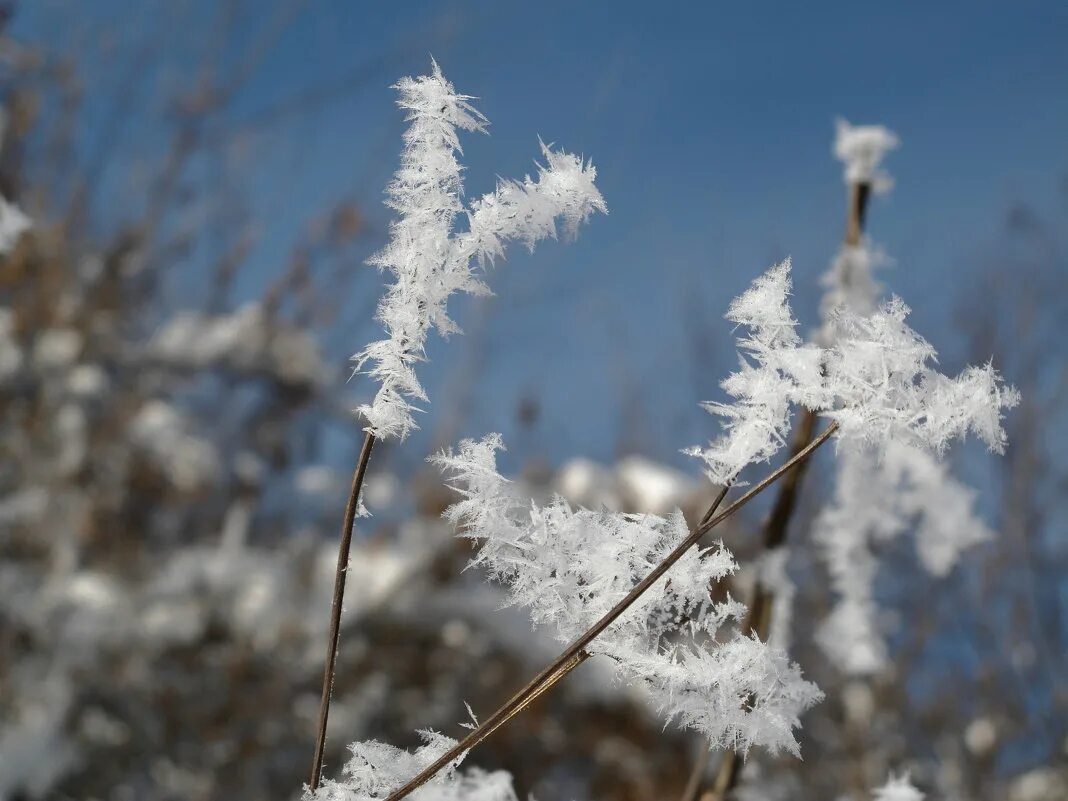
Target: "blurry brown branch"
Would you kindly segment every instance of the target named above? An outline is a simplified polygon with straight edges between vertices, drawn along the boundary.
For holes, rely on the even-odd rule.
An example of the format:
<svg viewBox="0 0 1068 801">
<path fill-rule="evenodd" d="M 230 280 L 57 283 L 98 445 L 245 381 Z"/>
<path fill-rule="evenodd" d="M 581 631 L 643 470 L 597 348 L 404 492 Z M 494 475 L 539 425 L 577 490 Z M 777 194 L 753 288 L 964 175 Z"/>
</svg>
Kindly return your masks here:
<svg viewBox="0 0 1068 801">
<path fill-rule="evenodd" d="M 706 516 L 705 522 L 698 524 L 681 543 L 605 615 L 567 648 L 564 652 L 470 734 L 388 797 L 387 801 L 398 801 L 423 785 L 447 765 L 485 739 L 528 703 L 530 695 L 540 695 L 546 688 L 542 686 L 550 680 L 554 683 L 569 671 L 564 669 L 598 636 L 632 605 L 641 595 L 661 577 L 706 533 L 731 516 L 825 443 L 838 428 L 838 423 L 832 423 L 823 432 L 783 465 L 764 478 L 722 512 Z M 730 487 L 723 487 L 713 505 L 718 507 Z"/>
</svg>

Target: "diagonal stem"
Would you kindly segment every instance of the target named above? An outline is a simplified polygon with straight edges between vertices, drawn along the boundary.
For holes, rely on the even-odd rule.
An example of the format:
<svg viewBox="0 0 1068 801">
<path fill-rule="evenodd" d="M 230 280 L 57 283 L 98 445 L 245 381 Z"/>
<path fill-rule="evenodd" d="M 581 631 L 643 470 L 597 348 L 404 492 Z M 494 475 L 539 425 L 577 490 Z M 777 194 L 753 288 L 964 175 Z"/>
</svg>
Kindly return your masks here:
<svg viewBox="0 0 1068 801">
<path fill-rule="evenodd" d="M 369 430 L 365 436 L 354 473 L 349 498 L 347 503 L 341 530 L 332 602 L 330 624 L 317 731 L 310 784 L 311 790 L 317 789 L 320 783 L 323 764 L 326 735 L 340 633 L 340 626 L 353 528 L 359 504 L 360 495 L 372 449 L 376 439 Z"/>
<path fill-rule="evenodd" d="M 833 421 L 821 434 L 779 468 L 768 475 L 722 512 L 708 516 L 706 520 L 695 527 L 679 545 L 606 614 L 567 648 L 563 653 L 485 721 L 462 740 L 389 796 L 385 801 L 399 801 L 424 784 L 446 766 L 478 744 L 529 703 L 529 696 L 539 695 L 550 685 L 562 678 L 561 671 L 585 650 L 588 645 L 632 605 L 642 594 L 668 571 L 703 535 L 735 513 L 828 440 L 839 426 Z M 714 502 L 718 508 L 729 488 L 724 486 Z"/>
</svg>

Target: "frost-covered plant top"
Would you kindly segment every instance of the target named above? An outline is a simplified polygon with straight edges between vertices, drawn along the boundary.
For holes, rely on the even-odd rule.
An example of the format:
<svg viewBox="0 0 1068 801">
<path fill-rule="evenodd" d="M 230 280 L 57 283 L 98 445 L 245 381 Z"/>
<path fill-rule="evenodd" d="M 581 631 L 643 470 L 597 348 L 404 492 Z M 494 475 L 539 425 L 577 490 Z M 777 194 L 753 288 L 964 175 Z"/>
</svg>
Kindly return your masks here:
<svg viewBox="0 0 1068 801">
<path fill-rule="evenodd" d="M 729 627 L 744 617 L 745 607 L 733 601 L 712 603 L 708 588 L 737 568 L 731 554 L 719 545 L 706 549 L 693 548 L 586 649 L 611 659 L 621 679 L 644 688 L 667 717 L 702 733 L 713 745 L 745 751 L 752 745 L 798 753 L 793 733 L 800 714 L 822 696 L 783 653 Z M 512 603 L 528 607 L 534 624 L 548 626 L 560 642 L 571 642 L 593 625 L 675 548 L 689 531 L 680 511 L 664 517 L 571 508 L 560 496 L 539 507 L 496 472 L 495 451 L 502 447 L 500 435 L 491 435 L 480 441 L 464 440 L 456 453 L 447 452 L 434 459 L 454 480 L 464 499 L 449 508 L 445 515 L 481 547 L 474 561 L 507 587 Z"/>
<path fill-rule="evenodd" d="M 853 184 L 861 183 L 870 185 L 875 192 L 887 192 L 893 185 L 893 180 L 888 174 L 880 169 L 880 163 L 887 152 L 897 147 L 899 143 L 898 137 L 891 130 L 879 125 L 854 126 L 840 117 L 836 122 L 836 137 L 834 145 L 835 156 L 845 164 L 844 176 L 846 183 Z"/>
<path fill-rule="evenodd" d="M 341 780 L 327 780 L 315 791 L 305 790 L 304 801 L 378 801 L 387 797 L 402 784 L 456 744 L 455 740 L 432 731 L 422 731 L 424 745 L 410 752 L 377 741 L 359 742 L 349 745 L 352 756 L 343 768 Z M 457 769 L 462 756 L 409 796 L 414 801 L 517 801 L 510 774 L 503 771 L 488 772 L 473 768 L 462 772 Z"/>
<path fill-rule="evenodd" d="M 539 239 L 555 236 L 558 218 L 570 237 L 594 211 L 606 212 L 606 206 L 594 183 L 596 172 L 591 164 L 574 155 L 541 146 L 545 164 L 539 165 L 537 179 L 500 181 L 495 191 L 472 202 L 467 210 L 468 229 L 454 232 L 455 217 L 465 209 L 461 199 L 463 187 L 458 130 L 485 132 L 487 120 L 469 104 L 470 96 L 457 94 L 434 62 L 431 75 L 399 81 L 400 106 L 408 111 L 409 127 L 405 134 L 401 166 L 389 188 L 387 204 L 400 215 L 391 225 L 389 244 L 370 261 L 396 278 L 380 302 L 377 313 L 389 336 L 371 344 L 353 357 L 359 370 L 370 361 L 370 374 L 381 383 L 373 402 L 359 409 L 375 436 L 403 438 L 416 427 L 411 400 L 429 400 L 413 369 L 424 357 L 425 340 L 432 327 L 443 336 L 459 331 L 446 310 L 448 297 L 457 290 L 481 296 L 489 293 L 488 287 L 473 274 L 473 263 L 480 267 L 504 254 L 506 244 L 516 239 L 532 250 Z"/>
<path fill-rule="evenodd" d="M 905 322 L 909 310 L 897 297 L 866 316 L 841 306 L 829 320 L 833 334 L 831 346 L 802 345 L 788 304 L 790 260 L 769 270 L 731 305 L 727 318 L 748 328 L 749 335 L 740 339 L 741 367 L 721 384 L 736 402 L 707 404 L 708 410 L 725 418 L 723 435 L 706 448 L 688 451 L 704 460 L 710 480 L 720 485 L 732 481 L 749 463 L 767 461 L 783 444 L 790 425 L 792 404 L 802 405 L 838 422 L 840 439 L 885 449 L 890 442 L 906 442 L 939 454 L 954 439 L 974 432 L 994 451 L 1002 452 L 1006 438 L 1001 425 L 1002 410 L 1018 403 L 1018 392 L 1004 384 L 991 364 L 968 368 L 956 378 L 949 378 L 932 368 L 937 352 Z"/>
</svg>

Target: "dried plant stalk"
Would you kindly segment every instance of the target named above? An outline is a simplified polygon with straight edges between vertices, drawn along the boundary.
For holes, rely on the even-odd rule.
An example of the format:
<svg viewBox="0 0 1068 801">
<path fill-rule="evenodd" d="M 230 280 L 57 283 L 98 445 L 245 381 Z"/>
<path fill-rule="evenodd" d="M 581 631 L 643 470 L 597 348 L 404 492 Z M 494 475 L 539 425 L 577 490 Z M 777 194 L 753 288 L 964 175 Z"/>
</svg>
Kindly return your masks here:
<svg viewBox="0 0 1068 801">
<path fill-rule="evenodd" d="M 368 431 L 365 437 L 354 472 L 352 483 L 341 529 L 331 611 L 331 617 L 314 754 L 310 785 L 312 790 L 318 789 L 321 778 L 330 705 L 336 661 L 339 645 L 341 617 L 346 583 L 353 527 L 360 503 L 360 497 L 368 463 L 376 438 Z"/>
</svg>

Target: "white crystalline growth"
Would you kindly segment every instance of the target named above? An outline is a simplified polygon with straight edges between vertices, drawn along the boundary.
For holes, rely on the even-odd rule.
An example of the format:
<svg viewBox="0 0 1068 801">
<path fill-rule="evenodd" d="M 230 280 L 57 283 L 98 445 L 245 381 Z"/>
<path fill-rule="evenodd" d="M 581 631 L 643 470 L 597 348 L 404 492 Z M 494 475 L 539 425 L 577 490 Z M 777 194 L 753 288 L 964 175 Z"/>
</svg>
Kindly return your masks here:
<svg viewBox="0 0 1068 801">
<path fill-rule="evenodd" d="M 864 183 L 870 185 L 875 192 L 880 193 L 888 191 L 893 185 L 893 178 L 881 168 L 881 162 L 888 152 L 898 147 L 899 139 L 891 130 L 879 125 L 868 125 L 854 126 L 840 117 L 836 121 L 836 136 L 834 146 L 834 154 L 845 165 L 844 178 L 848 184 Z"/>
<path fill-rule="evenodd" d="M 816 346 L 802 344 L 788 301 L 791 285 L 790 262 L 788 258 L 756 280 L 747 291 L 733 301 L 726 316 L 728 320 L 746 327 L 749 335 L 739 339 L 740 369 L 722 382 L 721 387 L 736 400 L 730 404 L 710 402 L 704 404 L 705 409 L 724 418 L 724 433 L 706 448 L 691 448 L 685 452 L 703 459 L 709 480 L 718 485 L 730 484 L 746 466 L 758 462 L 767 462 L 783 445 L 790 426 L 792 405 L 799 403 L 814 409 L 826 404 L 820 376 L 821 350 Z"/>
<path fill-rule="evenodd" d="M 387 204 L 400 215 L 390 226 L 389 244 L 369 261 L 395 278 L 380 302 L 376 316 L 386 329 L 387 338 L 374 342 L 353 357 L 358 371 L 370 364 L 369 374 L 381 384 L 373 401 L 358 410 L 368 423 L 368 430 L 380 437 L 405 437 L 416 427 L 411 400 L 429 400 L 415 373 L 415 365 L 424 359 L 425 341 L 432 328 L 444 336 L 460 331 L 447 314 L 447 300 L 455 291 L 486 296 L 490 289 L 474 275 L 474 266 L 482 267 L 504 254 L 506 243 L 517 240 L 531 249 L 540 238 L 555 237 L 558 218 L 570 237 L 594 211 L 606 212 L 606 206 L 594 183 L 596 169 L 578 157 L 541 145 L 545 164 L 539 165 L 536 179 L 501 180 L 494 192 L 474 201 L 467 210 L 468 231 L 453 232 L 456 216 L 464 211 L 458 130 L 484 132 L 488 121 L 469 104 L 470 96 L 457 94 L 435 63 L 431 75 L 401 80 L 396 86 L 400 93 L 399 105 L 408 112 L 409 127 L 405 134 L 401 166 L 389 187 Z"/>
<path fill-rule="evenodd" d="M 862 448 L 846 448 L 840 453 L 838 475 L 832 502 L 818 517 L 812 534 L 827 564 L 833 589 L 839 597 L 830 615 L 820 628 L 816 639 L 833 662 L 848 675 L 874 674 L 885 665 L 887 650 L 880 627 L 873 593 L 878 564 L 873 547 L 915 526 L 916 548 L 922 564 L 931 575 L 944 576 L 950 571 L 963 551 L 993 535 L 974 512 L 975 492 L 954 479 L 934 456 L 919 448 L 892 441 L 881 454 Z"/>
<path fill-rule="evenodd" d="M 873 791 L 873 801 L 923 801 L 926 795 L 912 785 L 909 775 L 896 776 L 889 777 L 887 783 Z"/>
<path fill-rule="evenodd" d="M 345 765 L 340 780 L 325 780 L 316 791 L 305 790 L 303 801 L 381 801 L 455 745 L 457 741 L 432 731 L 422 731 L 423 744 L 412 753 L 377 741 L 357 742 L 348 746 L 352 756 Z M 503 771 L 488 772 L 473 768 L 462 772 L 457 769 L 462 755 L 409 796 L 413 801 L 517 801 L 510 774 Z"/>
<path fill-rule="evenodd" d="M 952 440 L 974 433 L 993 451 L 1002 453 L 1007 439 L 1001 424 L 1003 410 L 1016 406 L 1020 395 L 1012 386 L 1006 386 L 991 364 L 966 368 L 957 378 L 950 378 L 931 367 L 937 360 L 936 350 L 904 322 L 910 310 L 900 299 L 894 298 L 868 317 L 840 307 L 829 320 L 835 335 L 835 344 L 827 350 L 823 363 L 826 389 L 835 400 L 835 406 L 823 413 L 840 424 L 842 439 L 852 439 L 881 447 L 892 441 L 907 441 L 941 455 Z"/>
<path fill-rule="evenodd" d="M 883 266 L 889 261 L 883 252 L 873 248 L 866 242 L 859 245 L 843 245 L 836 256 L 829 271 L 822 276 L 821 282 L 826 288 L 820 307 L 821 316 L 825 324 L 819 335 L 821 344 L 830 344 L 833 334 L 826 322 L 834 316 L 835 310 L 841 307 L 847 308 L 860 315 L 870 315 L 876 311 L 882 287 L 873 276 L 875 268 Z"/>
<path fill-rule="evenodd" d="M 793 405 L 802 405 L 838 422 L 838 438 L 882 449 L 892 442 L 905 442 L 941 455 L 951 440 L 975 433 L 994 451 L 1000 452 L 1006 444 L 1001 412 L 1018 404 L 1019 394 L 1004 382 L 990 364 L 968 368 L 952 379 L 934 370 L 937 357 L 934 348 L 905 323 L 909 309 L 897 298 L 865 316 L 840 306 L 828 320 L 832 344 L 826 348 L 801 344 L 788 302 L 790 264 L 788 260 L 768 271 L 731 305 L 727 318 L 748 328 L 750 336 L 740 339 L 741 367 L 721 384 L 734 402 L 705 404 L 709 411 L 725 418 L 724 433 L 707 448 L 692 448 L 687 452 L 704 460 L 709 479 L 718 484 L 730 483 L 749 464 L 768 461 L 783 445 L 789 428 Z"/>
<path fill-rule="evenodd" d="M 746 608 L 733 601 L 713 603 L 707 588 L 737 568 L 732 556 L 720 545 L 706 549 L 692 548 L 586 649 L 611 660 L 621 680 L 646 691 L 665 717 L 703 734 L 712 745 L 745 751 L 752 746 L 798 753 L 793 731 L 801 713 L 822 697 L 780 650 L 726 628 L 742 619 Z M 463 499 L 449 508 L 445 515 L 465 536 L 481 544 L 474 562 L 507 588 L 512 603 L 527 608 L 535 625 L 548 626 L 560 642 L 571 642 L 600 619 L 688 535 L 688 527 L 678 510 L 666 517 L 574 509 L 558 496 L 542 507 L 523 497 L 496 470 L 495 451 L 503 446 L 498 434 L 479 441 L 464 440 L 456 453 L 446 452 L 433 460 L 452 476 Z"/>
</svg>

